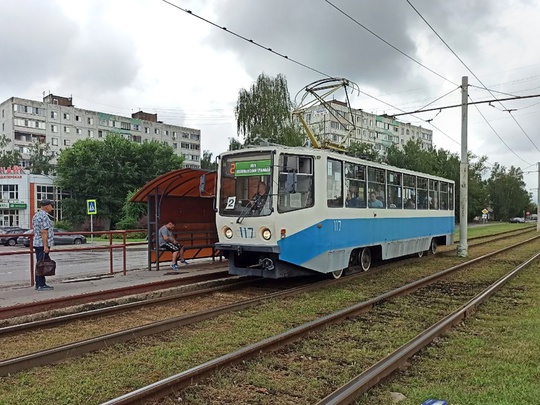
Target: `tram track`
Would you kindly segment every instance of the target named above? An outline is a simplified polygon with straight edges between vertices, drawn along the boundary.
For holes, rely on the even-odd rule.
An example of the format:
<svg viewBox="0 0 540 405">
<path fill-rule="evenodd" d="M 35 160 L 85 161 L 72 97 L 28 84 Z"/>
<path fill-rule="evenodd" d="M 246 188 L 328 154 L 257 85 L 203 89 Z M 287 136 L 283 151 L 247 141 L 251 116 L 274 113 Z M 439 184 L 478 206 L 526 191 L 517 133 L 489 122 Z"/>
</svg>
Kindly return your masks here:
<svg viewBox="0 0 540 405">
<path fill-rule="evenodd" d="M 317 287 L 312 288 L 321 288 L 326 284 L 334 283 L 336 285 L 340 283 L 346 283 L 350 281 L 354 277 L 364 277 L 367 275 L 386 271 L 389 268 L 394 266 L 392 263 L 388 268 L 384 267 L 379 268 L 375 268 L 371 271 L 366 273 L 362 273 L 355 276 L 351 276 L 343 279 L 337 280 L 329 280 L 322 283 Z M 171 320 L 171 324 L 173 328 L 184 325 L 188 325 L 205 319 L 208 319 L 213 316 L 220 315 L 217 311 L 215 315 L 210 315 L 206 318 L 204 318 L 205 315 L 201 318 L 197 320 L 197 316 L 202 314 L 194 314 L 191 322 L 188 315 L 185 320 L 179 319 Z M 49 360 L 43 362 L 43 364 L 47 364 L 53 359 L 52 361 L 57 361 L 67 357 L 61 357 L 64 355 L 58 353 L 54 353 L 50 352 L 42 359 L 46 359 L 50 355 Z M 97 338 L 98 342 L 85 342 L 86 348 L 82 352 L 86 352 L 99 349 L 99 344 L 100 346 L 99 340 L 101 339 Z M 35 358 L 27 358 L 22 360 L 22 365 L 26 361 L 32 363 L 32 366 L 36 365 Z M 263 299 L 263 301 L 271 300 L 273 298 L 280 298 L 279 294 L 274 297 L 270 295 Z M 498 254 L 514 247 L 509 247 L 493 253 L 491 254 Z M 229 312 L 236 312 L 241 311 L 242 307 L 233 308 Z M 111 340 L 100 347 L 102 347 L 106 347 L 115 343 Z M 135 331 L 135 335 L 133 337 L 145 336 L 147 334 L 143 331 L 140 335 L 137 335 L 138 331 Z M 245 302 L 238 305 L 247 305 L 242 308 L 249 308 L 251 303 Z M 287 293 L 292 295 L 296 294 L 301 293 L 299 292 L 294 293 L 292 292 Z M 386 297 L 382 301 L 393 298 L 394 297 Z M 154 333 L 161 333 L 157 328 Z M 258 305 L 258 304 L 252 302 L 251 306 Z M 97 344 L 98 346 L 91 347 L 93 344 Z M 174 326 L 174 322 L 178 322 L 176 326 Z M 379 304 L 374 303 L 372 307 Z M 227 313 L 226 309 L 222 308 L 226 312 L 221 313 Z M 75 352 L 72 352 L 72 355 L 76 355 Z M 351 315 L 345 315 L 345 317 L 349 317 Z M 256 355 L 258 349 L 254 351 Z M 65 348 L 69 350 L 74 348 Z M 481 259 L 482 258 L 478 258 L 474 261 Z M 204 378 L 203 374 L 200 378 Z M 276 344 L 276 348 L 278 348 L 277 343 Z M 25 369 L 24 366 L 21 370 Z M 402 294 L 406 294 L 404 291 Z M 164 330 L 168 330 L 166 327 Z M 220 308 L 217 309 L 219 312 Z M 521 243 L 526 243 L 525 241 Z M 270 350 L 275 350 L 274 348 Z M 16 372 L 15 370 L 11 372 Z M 422 287 L 417 287 L 420 288 Z M 365 309 L 368 310 L 370 309 Z M 323 327 L 325 326 L 320 326 Z M 174 388 L 177 389 L 179 388 Z"/>
<path fill-rule="evenodd" d="M 274 292 L 249 299 L 241 299 L 236 302 L 204 310 L 200 310 L 190 314 L 185 314 L 167 319 L 150 322 L 146 324 L 89 338 L 55 347 L 13 357 L 0 362 L 0 376 L 24 370 L 30 366 L 43 365 L 97 350 L 104 347 L 149 335 L 160 333 L 175 328 L 202 321 L 223 314 L 236 311 L 255 306 L 272 299 L 300 294 L 324 287 L 330 284 L 330 279 L 308 285 L 291 288 L 285 291 Z M 45 329 L 84 319 L 93 320 L 119 313 L 125 318 L 127 311 L 132 311 L 142 307 L 150 307 L 173 302 L 177 305 L 183 301 L 211 295 L 215 293 L 233 290 L 238 291 L 241 296 L 243 289 L 254 287 L 255 283 L 264 283 L 265 280 L 253 279 L 249 280 L 237 280 L 230 284 L 149 300 L 145 300 L 124 304 L 45 319 L 0 328 L 0 336 L 16 336 L 21 340 L 21 333 L 39 329 L 41 334 Z M 385 271 L 396 265 L 389 265 L 373 269 L 369 274 Z M 361 273 L 355 277 L 364 277 L 369 273 Z M 116 324 L 113 318 L 108 318 L 109 323 Z M 338 282 L 348 282 L 349 278 L 338 280 Z M 84 330 L 84 324 L 76 329 Z M 477 259 L 465 263 L 474 263 Z M 264 287 L 268 290 L 268 284 Z M 161 312 L 157 307 L 157 313 Z"/>
<path fill-rule="evenodd" d="M 369 311 L 385 302 L 414 292 L 421 288 L 434 283 L 450 274 L 468 267 L 538 239 L 538 236 L 516 244 L 452 267 L 411 283 L 358 304 L 299 326 L 277 335 L 206 362 L 185 371 L 109 401 L 104 404 L 125 404 L 138 403 L 156 398 L 162 398 L 172 391 L 177 392 L 212 374 L 217 370 L 236 364 L 247 361 L 262 354 L 277 350 L 302 339 L 308 335 L 325 328 L 330 324 L 342 322 L 347 319 Z"/>
<path fill-rule="evenodd" d="M 0 321 L 12 318 L 35 314 L 81 305 L 94 303 L 100 301 L 116 299 L 122 297 L 146 293 L 199 283 L 226 278 L 231 278 L 227 270 L 220 270 L 221 267 L 225 268 L 225 265 L 218 267 L 216 271 L 211 273 L 197 274 L 181 278 L 170 279 L 154 282 L 99 291 L 44 300 L 0 308 Z"/>
</svg>

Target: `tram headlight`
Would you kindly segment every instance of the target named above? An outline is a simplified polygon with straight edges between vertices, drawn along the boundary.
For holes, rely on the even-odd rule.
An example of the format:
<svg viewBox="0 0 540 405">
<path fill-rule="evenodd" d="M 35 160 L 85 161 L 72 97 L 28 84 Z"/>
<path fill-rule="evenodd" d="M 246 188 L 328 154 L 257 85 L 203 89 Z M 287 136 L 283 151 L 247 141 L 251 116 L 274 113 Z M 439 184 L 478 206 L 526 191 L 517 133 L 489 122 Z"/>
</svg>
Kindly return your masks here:
<svg viewBox="0 0 540 405">
<path fill-rule="evenodd" d="M 225 228 L 224 228 L 223 232 L 226 238 L 231 239 L 233 236 L 233 232 L 231 228 L 227 227 Z"/>
<path fill-rule="evenodd" d="M 270 240 L 272 235 L 271 231 L 267 228 L 263 228 L 261 233 L 264 240 Z"/>
</svg>

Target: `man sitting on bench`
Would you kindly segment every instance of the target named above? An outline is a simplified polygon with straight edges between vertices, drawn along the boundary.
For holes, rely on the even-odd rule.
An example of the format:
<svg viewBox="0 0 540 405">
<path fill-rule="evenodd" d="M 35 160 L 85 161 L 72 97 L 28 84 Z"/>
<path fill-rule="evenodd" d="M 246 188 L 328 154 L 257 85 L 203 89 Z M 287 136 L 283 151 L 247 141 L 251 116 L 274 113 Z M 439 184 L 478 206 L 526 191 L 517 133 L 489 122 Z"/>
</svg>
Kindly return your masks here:
<svg viewBox="0 0 540 405">
<path fill-rule="evenodd" d="M 173 221 L 169 221 L 167 224 L 162 226 L 159 230 L 159 240 L 158 240 L 160 249 L 172 252 L 172 261 L 171 268 L 174 270 L 178 270 L 179 268 L 177 264 L 178 256 L 180 256 L 180 262 L 184 265 L 188 264 L 184 257 L 184 249 L 182 245 L 177 242 L 172 233 L 175 227 L 175 223 Z"/>
</svg>

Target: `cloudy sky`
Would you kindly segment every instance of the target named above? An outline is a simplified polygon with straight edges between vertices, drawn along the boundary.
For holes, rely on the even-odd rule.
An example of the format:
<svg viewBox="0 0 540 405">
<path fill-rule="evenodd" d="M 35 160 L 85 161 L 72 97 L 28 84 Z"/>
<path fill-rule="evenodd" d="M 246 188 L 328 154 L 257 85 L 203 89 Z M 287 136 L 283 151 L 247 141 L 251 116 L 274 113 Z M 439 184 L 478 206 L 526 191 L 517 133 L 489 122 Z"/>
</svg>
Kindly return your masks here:
<svg viewBox="0 0 540 405">
<path fill-rule="evenodd" d="M 459 88 L 463 76 L 469 76 L 469 93 L 473 101 L 540 94 L 540 2 L 533 0 L 374 0 L 168 0 L 62 0 L 0 0 L 0 102 L 13 96 L 40 100 L 44 92 L 73 97 L 76 107 L 128 116 L 139 110 L 156 113 L 163 122 L 201 129 L 202 149 L 211 151 L 215 156 L 227 148 L 229 138 L 236 136 L 234 108 L 240 88 L 249 88 L 261 72 L 273 76 L 280 73 L 286 76 L 292 99 L 311 82 L 330 76 L 346 78 L 358 84 L 361 93 L 351 95 L 353 107 L 374 113 L 410 112 L 425 106 L 436 107 L 459 104 L 461 99 Z M 536 163 L 540 161 L 540 136 L 537 123 L 540 119 L 540 97 L 469 107 L 468 148 L 477 156 L 488 156 L 489 165 L 518 166 L 524 171 L 528 189 L 536 195 L 537 180 Z M 459 153 L 461 141 L 461 113 L 459 108 L 399 117 L 403 120 L 434 130 L 434 146 Z M 260 44 L 261 48 L 212 25 L 208 21 Z M 286 59 L 262 48 L 269 48 L 290 58 Z"/>
</svg>

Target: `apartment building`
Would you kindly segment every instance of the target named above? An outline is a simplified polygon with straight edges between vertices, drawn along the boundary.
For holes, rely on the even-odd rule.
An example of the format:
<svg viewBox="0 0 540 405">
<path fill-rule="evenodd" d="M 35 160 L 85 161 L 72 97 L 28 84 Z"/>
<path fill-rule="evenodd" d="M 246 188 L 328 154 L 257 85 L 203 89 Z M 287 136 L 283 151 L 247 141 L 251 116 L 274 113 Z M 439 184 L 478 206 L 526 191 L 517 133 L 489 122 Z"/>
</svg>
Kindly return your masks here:
<svg viewBox="0 0 540 405">
<path fill-rule="evenodd" d="M 387 115 L 378 115 L 366 112 L 360 109 L 349 109 L 346 103 L 336 100 L 328 101 L 335 112 L 333 116 L 328 109 L 321 105 L 314 106 L 306 110 L 304 114 L 304 119 L 318 139 L 336 143 L 344 143 L 344 146 L 348 146 L 353 142 L 371 143 L 381 154 L 385 154 L 388 147 L 395 145 L 401 149 L 410 140 L 420 140 L 423 148 L 427 150 L 433 147 L 431 130 L 407 123 L 398 121 Z M 350 124 L 354 122 L 354 128 Z"/>
<path fill-rule="evenodd" d="M 52 151 L 59 151 L 73 145 L 77 140 L 89 138 L 99 139 L 104 138 L 109 134 L 117 134 L 131 141 L 140 143 L 154 140 L 171 146 L 177 154 L 184 157 L 184 167 L 191 168 L 200 168 L 201 153 L 200 148 L 200 130 L 167 124 L 158 120 L 157 114 L 152 114 L 141 111 L 133 114 L 129 117 L 78 108 L 74 106 L 72 97 L 65 97 L 49 94 L 39 101 L 13 97 L 0 104 L 0 136 L 4 135 L 12 141 L 6 148 L 19 151 L 22 155 L 23 159 L 20 166 L 27 167 L 29 157 L 28 153 L 29 147 L 34 141 L 49 143 Z"/>
</svg>

